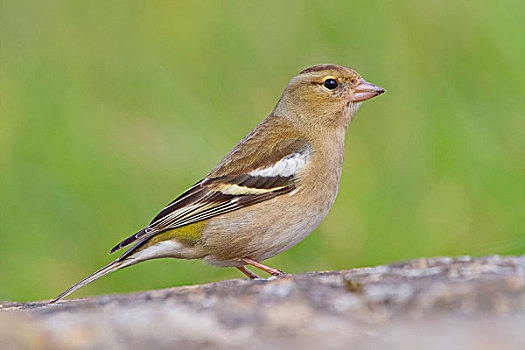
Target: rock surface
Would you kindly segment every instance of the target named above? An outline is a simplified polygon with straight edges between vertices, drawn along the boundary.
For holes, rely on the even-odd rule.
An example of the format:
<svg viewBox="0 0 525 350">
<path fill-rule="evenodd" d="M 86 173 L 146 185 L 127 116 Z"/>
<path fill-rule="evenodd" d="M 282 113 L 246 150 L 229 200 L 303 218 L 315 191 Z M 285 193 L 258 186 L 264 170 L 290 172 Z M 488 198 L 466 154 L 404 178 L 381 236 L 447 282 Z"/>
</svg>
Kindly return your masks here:
<svg viewBox="0 0 525 350">
<path fill-rule="evenodd" d="M 46 301 L 25 303 L 0 302 L 0 349 L 214 349 L 218 348 L 239 349 L 309 348 L 331 349 L 525 349 L 525 255 L 514 257 L 491 256 L 477 259 L 469 257 L 420 259 L 391 265 L 340 271 L 307 273 L 260 280 L 229 280 L 217 283 L 119 295 L 111 295 L 75 300 L 68 300 L 49 306 Z"/>
</svg>

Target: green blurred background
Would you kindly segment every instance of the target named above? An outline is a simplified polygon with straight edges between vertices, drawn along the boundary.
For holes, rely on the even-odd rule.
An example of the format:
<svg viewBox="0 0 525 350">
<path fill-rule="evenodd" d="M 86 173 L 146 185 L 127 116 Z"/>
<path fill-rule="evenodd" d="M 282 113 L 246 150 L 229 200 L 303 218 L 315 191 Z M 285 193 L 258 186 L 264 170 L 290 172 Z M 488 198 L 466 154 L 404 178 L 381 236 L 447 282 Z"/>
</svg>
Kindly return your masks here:
<svg viewBox="0 0 525 350">
<path fill-rule="evenodd" d="M 288 272 L 351 268 L 427 256 L 500 253 L 525 254 L 525 1 L 273 1 L 257 2 L 237 1 L 193 2 L 151 1 L 2 1 L 1 8 L 1 128 L 0 132 L 1 168 L 0 299 L 21 301 L 50 298 L 114 258 L 106 253 L 116 243 L 144 226 L 162 207 L 205 175 L 239 139 L 270 113 L 290 78 L 306 67 L 321 63 L 336 63 L 355 68 L 368 80 L 384 87 L 388 92 L 362 107 L 347 136 L 347 153 L 339 196 L 328 218 L 309 238 L 291 250 L 267 262 Z M 244 277 L 236 270 L 204 266 L 201 262 L 165 259 L 144 263 L 112 274 L 79 291 L 73 297 L 116 292 L 134 291 Z"/>
</svg>

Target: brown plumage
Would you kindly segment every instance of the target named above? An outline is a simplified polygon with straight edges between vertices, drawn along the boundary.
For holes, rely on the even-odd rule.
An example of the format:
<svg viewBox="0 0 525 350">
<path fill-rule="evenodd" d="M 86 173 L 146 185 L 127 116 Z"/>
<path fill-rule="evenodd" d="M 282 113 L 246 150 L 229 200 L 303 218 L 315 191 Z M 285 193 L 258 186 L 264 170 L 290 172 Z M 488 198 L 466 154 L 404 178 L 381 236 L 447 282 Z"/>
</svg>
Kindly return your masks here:
<svg viewBox="0 0 525 350">
<path fill-rule="evenodd" d="M 344 156 L 344 141 L 346 132 L 360 103 L 384 92 L 381 88 L 367 82 L 353 70 L 338 65 L 318 65 L 304 70 L 291 80 L 273 112 L 233 148 L 209 174 L 172 202 L 157 215 L 147 227 L 118 244 L 111 252 L 130 246 L 122 256 L 70 288 L 51 302 L 55 302 L 83 286 L 115 270 L 147 260 L 164 257 L 191 259 L 201 258 L 208 264 L 236 267 L 251 278 L 257 277 L 244 266 L 251 265 L 277 276 L 280 271 L 259 263 L 294 246 L 315 229 L 327 215 L 337 195 Z"/>
</svg>

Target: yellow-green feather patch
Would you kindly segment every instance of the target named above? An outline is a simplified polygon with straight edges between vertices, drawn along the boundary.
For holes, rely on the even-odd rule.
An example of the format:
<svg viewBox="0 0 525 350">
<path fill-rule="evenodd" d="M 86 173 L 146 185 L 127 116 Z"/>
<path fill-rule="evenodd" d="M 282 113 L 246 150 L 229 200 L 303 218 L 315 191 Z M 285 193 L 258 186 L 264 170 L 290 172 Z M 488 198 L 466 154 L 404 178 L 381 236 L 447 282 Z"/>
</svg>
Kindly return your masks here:
<svg viewBox="0 0 525 350">
<path fill-rule="evenodd" d="M 188 225 L 180 227 L 160 233 L 151 238 L 147 244 L 146 244 L 145 248 L 153 245 L 159 242 L 164 241 L 175 239 L 179 241 L 184 244 L 192 246 L 198 243 L 201 239 L 204 231 L 208 224 L 208 220 L 204 220 Z"/>
</svg>

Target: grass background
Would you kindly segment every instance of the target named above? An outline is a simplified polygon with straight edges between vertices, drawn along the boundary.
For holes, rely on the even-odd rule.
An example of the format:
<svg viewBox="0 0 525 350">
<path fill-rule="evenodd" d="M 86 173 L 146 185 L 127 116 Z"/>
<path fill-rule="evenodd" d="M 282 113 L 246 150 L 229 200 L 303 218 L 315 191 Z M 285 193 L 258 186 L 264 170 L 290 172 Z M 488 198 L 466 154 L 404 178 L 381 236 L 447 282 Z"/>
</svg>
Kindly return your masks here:
<svg viewBox="0 0 525 350">
<path fill-rule="evenodd" d="M 275 1 L 257 2 L 235 1 L 4 1 L 1 6 L 0 129 L 1 173 L 0 299 L 20 301 L 49 298 L 113 259 L 106 254 L 113 245 L 144 226 L 168 202 L 206 174 L 232 146 L 270 112 L 291 77 L 304 68 L 319 63 L 336 63 L 355 68 L 368 80 L 384 87 L 388 92 L 362 107 L 347 136 L 347 152 L 339 196 L 328 218 L 306 241 L 267 262 L 288 272 L 350 268 L 426 256 L 494 253 L 525 254 L 525 2 L 516 0 L 485 1 Z M 242 277 L 238 271 L 204 266 L 199 262 L 162 259 L 119 271 L 79 291 L 75 296 L 142 290 Z"/>
</svg>

